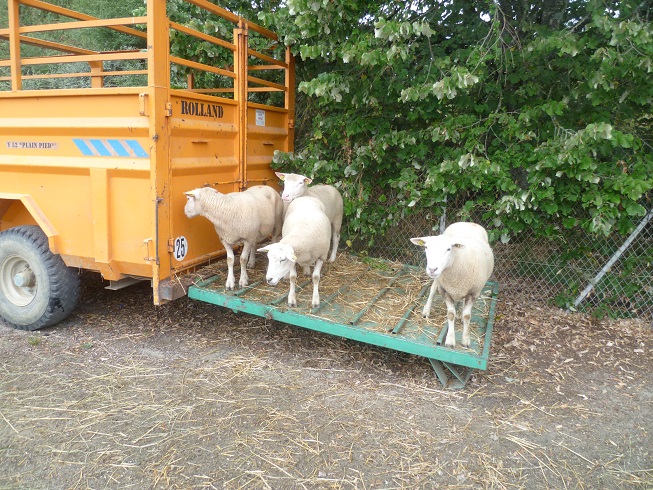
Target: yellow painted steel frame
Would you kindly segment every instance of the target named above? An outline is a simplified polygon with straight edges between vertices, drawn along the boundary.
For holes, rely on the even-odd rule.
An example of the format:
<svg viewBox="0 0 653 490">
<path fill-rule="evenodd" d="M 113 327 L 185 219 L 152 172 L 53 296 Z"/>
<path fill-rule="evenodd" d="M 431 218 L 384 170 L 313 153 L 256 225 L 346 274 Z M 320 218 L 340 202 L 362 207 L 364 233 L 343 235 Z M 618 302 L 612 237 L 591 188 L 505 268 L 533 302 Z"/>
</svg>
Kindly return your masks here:
<svg viewBox="0 0 653 490">
<path fill-rule="evenodd" d="M 278 42 L 275 34 L 204 0 L 186 1 L 235 23 L 233 42 L 219 39 L 168 20 L 165 0 L 147 0 L 147 17 L 101 19 L 36 0 L 8 0 L 9 27 L 0 27 L 0 41 L 9 41 L 10 59 L 0 61 L 0 69 L 11 71 L 8 78 L 0 71 L 0 82 L 10 83 L 10 90 L 0 89 L 0 231 L 19 225 L 38 224 L 48 236 L 50 249 L 62 257 L 66 265 L 99 271 L 106 280 L 140 277 L 152 280 L 154 304 L 159 304 L 185 294 L 176 275 L 223 255 L 223 249 L 211 224 L 204 218 L 187 219 L 184 214 L 185 197 L 182 192 L 208 184 L 223 192 L 240 191 L 257 184 L 278 185 L 270 166 L 274 150 L 292 151 L 294 134 L 294 61 L 288 49 L 282 61 L 249 49 L 248 38 L 251 32 Z M 146 40 L 147 49 L 102 53 L 40 39 L 30 34 L 52 30 L 106 27 Z M 233 52 L 233 70 L 209 66 L 170 55 L 170 30 L 176 30 Z M 186 89 L 170 88 L 171 63 L 233 79 L 233 88 L 195 89 L 190 76 Z M 72 22 L 20 27 L 18 14 L 21 7 L 35 8 L 72 18 Z M 38 78 L 53 79 L 88 77 L 90 87 L 71 89 L 25 89 L 27 82 Z M 44 75 L 22 74 L 26 66 L 83 62 L 90 68 L 87 72 Z M 147 86 L 105 87 L 105 79 L 113 75 L 147 75 Z M 285 92 L 283 108 L 248 101 L 250 93 L 262 91 Z M 148 70 L 106 71 L 104 63 L 119 60 L 144 60 Z M 21 43 L 62 52 L 64 56 L 21 57 Z M 284 84 L 274 83 L 250 75 L 250 70 L 285 70 Z M 132 25 L 145 25 L 148 31 L 135 30 Z M 233 92 L 233 98 L 217 96 L 221 93 Z M 265 63 L 248 66 L 252 58 Z"/>
</svg>

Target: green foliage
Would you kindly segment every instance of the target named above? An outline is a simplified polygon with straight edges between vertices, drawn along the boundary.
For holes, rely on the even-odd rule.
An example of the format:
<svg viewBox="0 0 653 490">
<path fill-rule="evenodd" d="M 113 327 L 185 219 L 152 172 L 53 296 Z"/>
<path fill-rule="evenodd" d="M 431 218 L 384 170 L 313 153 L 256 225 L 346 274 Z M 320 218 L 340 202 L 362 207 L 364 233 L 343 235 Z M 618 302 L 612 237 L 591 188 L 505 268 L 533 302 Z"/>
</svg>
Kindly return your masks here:
<svg viewBox="0 0 653 490">
<path fill-rule="evenodd" d="M 258 19 L 281 33 L 298 58 L 298 138 L 295 155 L 277 154 L 275 166 L 339 185 L 345 196 L 348 228 L 344 237 L 372 242 L 400 220 L 417 213 L 432 212 L 434 225 L 446 203 L 465 203 L 455 212 L 481 214 L 493 237 L 507 240 L 527 230 L 550 236 L 563 229 L 579 227 L 592 234 L 625 233 L 651 204 L 646 197 L 653 187 L 651 121 L 653 53 L 651 11 L 634 2 L 612 2 L 609 7 L 597 1 L 555 2 L 522 10 L 522 2 L 461 1 L 371 2 L 363 0 L 288 0 L 288 8 L 261 12 Z"/>
</svg>

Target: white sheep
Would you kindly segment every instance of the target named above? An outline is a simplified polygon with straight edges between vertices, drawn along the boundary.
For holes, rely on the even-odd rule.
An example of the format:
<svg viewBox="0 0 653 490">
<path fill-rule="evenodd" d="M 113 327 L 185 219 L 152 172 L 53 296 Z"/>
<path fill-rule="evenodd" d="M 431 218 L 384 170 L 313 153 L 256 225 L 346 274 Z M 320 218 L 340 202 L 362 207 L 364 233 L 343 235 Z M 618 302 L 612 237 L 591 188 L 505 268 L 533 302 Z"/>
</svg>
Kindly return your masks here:
<svg viewBox="0 0 653 490">
<path fill-rule="evenodd" d="M 454 322 L 456 315 L 455 302 L 463 299 L 462 319 L 463 323 L 462 346 L 470 347 L 470 335 L 469 331 L 472 308 L 493 271 L 494 263 L 493 252 L 489 245 L 485 229 L 478 224 L 458 222 L 449 226 L 442 235 L 415 238 L 411 238 L 412 243 L 424 247 L 427 260 L 426 271 L 433 281 L 428 298 L 422 313 L 424 317 L 429 317 L 434 294 L 437 289 L 446 302 L 447 310 L 448 329 L 444 345 L 454 348 L 456 344 Z"/>
<path fill-rule="evenodd" d="M 468 236 L 489 243 L 487 232 L 484 227 L 472 222 L 456 222 L 451 224 L 444 230 L 443 234 L 450 236 Z"/>
<path fill-rule="evenodd" d="M 297 263 L 303 267 L 305 273 L 310 272 L 310 266 L 314 266 L 312 277 L 313 286 L 312 307 L 316 307 L 320 305 L 319 288 L 320 274 L 322 266 L 328 255 L 331 236 L 331 225 L 322 203 L 316 198 L 308 196 L 302 196 L 292 201 L 288 207 L 282 230 L 282 237 L 280 241 L 259 249 L 258 252 L 267 252 L 269 262 L 266 274 L 267 283 L 274 286 L 283 278 L 289 277 L 290 287 L 288 298 L 288 306 L 293 307 L 297 305 L 295 289 L 297 273 L 296 268 Z"/>
<path fill-rule="evenodd" d="M 326 213 L 330 221 L 331 225 L 332 244 L 329 258 L 329 262 L 334 262 L 336 258 L 343 218 L 343 200 L 339 191 L 333 186 L 324 184 L 320 184 L 309 187 L 308 186 L 313 180 L 305 176 L 297 174 L 276 172 L 276 174 L 284 183 L 284 188 L 282 192 L 282 198 L 285 206 L 292 201 L 297 198 L 304 195 L 314 197 L 318 199 L 324 204 Z"/>
<path fill-rule="evenodd" d="M 198 188 L 184 193 L 187 197 L 187 202 L 183 211 L 189 219 L 199 215 L 208 219 L 213 225 L 227 253 L 228 274 L 225 286 L 228 291 L 235 288 L 233 246 L 243 244 L 240 259 L 241 267 L 239 285 L 242 288 L 248 285 L 248 275 L 245 267 L 253 268 L 255 264 L 255 252 L 257 244 L 270 236 L 275 242 L 280 234 L 282 224 L 283 204 L 278 193 L 273 188 L 266 186 L 254 186 L 243 192 L 221 193 L 209 187 Z"/>
</svg>

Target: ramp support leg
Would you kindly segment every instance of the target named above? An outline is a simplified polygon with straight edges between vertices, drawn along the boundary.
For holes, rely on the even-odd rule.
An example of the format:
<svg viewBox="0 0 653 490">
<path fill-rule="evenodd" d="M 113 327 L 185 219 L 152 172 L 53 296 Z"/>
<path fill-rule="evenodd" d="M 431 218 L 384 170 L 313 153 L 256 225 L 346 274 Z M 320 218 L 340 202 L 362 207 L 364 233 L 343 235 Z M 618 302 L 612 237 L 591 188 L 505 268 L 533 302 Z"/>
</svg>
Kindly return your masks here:
<svg viewBox="0 0 653 490">
<path fill-rule="evenodd" d="M 452 364 L 441 361 L 435 359 L 429 358 L 429 360 L 440 382 L 445 388 L 460 389 L 464 388 L 465 384 L 471 376 L 473 369 Z M 449 387 L 449 381 L 450 379 L 448 373 L 453 374 L 452 384 Z"/>
</svg>

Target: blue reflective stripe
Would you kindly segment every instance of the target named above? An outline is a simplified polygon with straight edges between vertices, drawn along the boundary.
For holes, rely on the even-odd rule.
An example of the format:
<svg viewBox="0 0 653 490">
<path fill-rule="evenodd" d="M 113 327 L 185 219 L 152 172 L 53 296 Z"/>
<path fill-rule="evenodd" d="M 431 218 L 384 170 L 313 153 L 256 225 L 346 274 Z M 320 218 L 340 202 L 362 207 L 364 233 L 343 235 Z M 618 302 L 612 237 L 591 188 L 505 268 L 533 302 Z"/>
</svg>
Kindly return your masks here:
<svg viewBox="0 0 653 490">
<path fill-rule="evenodd" d="M 75 138 L 73 140 L 75 144 L 82 153 L 83 155 L 88 156 L 93 156 L 93 152 L 88 146 L 84 140 Z"/>
<path fill-rule="evenodd" d="M 137 140 L 107 139 L 93 139 L 73 138 L 73 141 L 84 156 L 123 157 L 149 158 L 149 155 L 143 148 Z"/>
<path fill-rule="evenodd" d="M 92 144 L 94 149 L 98 152 L 100 156 L 104 156 L 106 157 L 111 156 L 111 152 L 107 149 L 102 141 L 97 139 L 91 139 L 90 142 Z"/>
<path fill-rule="evenodd" d="M 132 149 L 137 157 L 144 158 L 149 157 L 149 154 L 145 151 L 137 140 L 126 140 L 127 145 Z"/>
<path fill-rule="evenodd" d="M 118 156 L 122 157 L 126 157 L 130 156 L 128 151 L 125 148 L 120 140 L 106 140 L 109 144 L 117 154 Z"/>
</svg>

